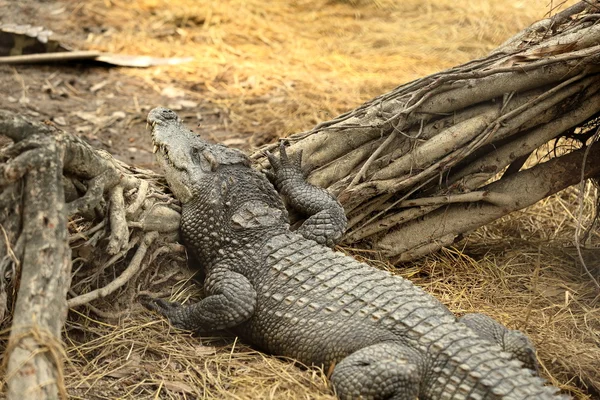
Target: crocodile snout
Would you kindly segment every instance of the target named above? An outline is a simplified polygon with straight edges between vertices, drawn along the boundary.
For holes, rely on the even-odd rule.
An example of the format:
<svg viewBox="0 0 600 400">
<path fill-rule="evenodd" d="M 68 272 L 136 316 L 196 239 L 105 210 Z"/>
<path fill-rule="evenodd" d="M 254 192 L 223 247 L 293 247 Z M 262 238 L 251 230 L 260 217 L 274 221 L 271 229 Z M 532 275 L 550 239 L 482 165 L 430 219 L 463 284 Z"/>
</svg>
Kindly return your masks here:
<svg viewBox="0 0 600 400">
<path fill-rule="evenodd" d="M 148 123 L 153 126 L 157 123 L 165 122 L 166 123 L 172 121 L 178 121 L 179 118 L 175 112 L 167 108 L 163 107 L 156 107 L 149 112 L 147 119 Z"/>
</svg>

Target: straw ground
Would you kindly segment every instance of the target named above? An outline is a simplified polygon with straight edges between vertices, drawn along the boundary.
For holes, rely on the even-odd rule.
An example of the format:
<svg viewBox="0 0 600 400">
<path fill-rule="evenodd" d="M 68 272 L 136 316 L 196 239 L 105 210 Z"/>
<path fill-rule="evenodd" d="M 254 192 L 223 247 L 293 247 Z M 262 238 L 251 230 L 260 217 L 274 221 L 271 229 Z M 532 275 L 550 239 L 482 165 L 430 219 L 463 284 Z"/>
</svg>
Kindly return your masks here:
<svg viewBox="0 0 600 400">
<path fill-rule="evenodd" d="M 393 271 L 425 288 L 458 314 L 476 311 L 487 313 L 512 328 L 525 331 L 537 344 L 542 373 L 556 385 L 580 399 L 595 398 L 589 393 L 597 390 L 600 379 L 597 367 L 600 351 L 596 343 L 600 329 L 600 310 L 595 289 L 576 260 L 572 249 L 564 245 L 570 243 L 578 220 L 570 211 L 578 200 L 578 189 L 571 188 L 536 205 L 478 230 L 454 247 L 397 269 L 373 253 L 356 249 L 341 249 L 375 266 Z M 253 350 L 230 336 L 204 337 L 173 330 L 165 320 L 156 320 L 137 304 L 129 305 L 115 295 L 92 306 L 71 312 L 65 331 L 68 361 L 65 367 L 67 390 L 73 398 L 163 398 L 254 399 L 258 398 L 333 399 L 326 378 L 326 371 L 305 368 L 289 360 L 272 357 Z M 142 290 L 183 302 L 199 298 L 201 294 L 190 273 L 180 269 L 181 265 L 164 261 L 154 270 L 141 275 L 136 284 L 139 291 L 141 282 L 151 277 Z M 588 194 L 584 205 L 586 214 L 592 210 L 592 196 Z M 588 185 L 587 192 L 596 190 Z"/>
<path fill-rule="evenodd" d="M 194 63 L 158 68 L 149 71 L 131 70 L 126 73 L 144 79 L 157 93 L 172 85 L 181 88 L 187 97 L 220 105 L 228 114 L 226 129 L 246 135 L 252 145 L 259 145 L 274 138 L 309 129 L 403 83 L 485 55 L 509 37 L 535 21 L 574 2 L 520 1 L 511 0 L 474 2 L 430 1 L 405 0 L 400 6 L 389 0 L 351 2 L 347 1 L 307 0 L 266 2 L 262 0 L 236 0 L 205 2 L 182 0 L 174 8 L 168 0 L 140 0 L 134 1 L 107 0 L 81 3 L 76 12 L 75 24 L 109 26 L 102 32 L 89 34 L 85 40 L 88 47 L 111 52 L 140 53 L 158 56 L 194 56 Z"/>
</svg>

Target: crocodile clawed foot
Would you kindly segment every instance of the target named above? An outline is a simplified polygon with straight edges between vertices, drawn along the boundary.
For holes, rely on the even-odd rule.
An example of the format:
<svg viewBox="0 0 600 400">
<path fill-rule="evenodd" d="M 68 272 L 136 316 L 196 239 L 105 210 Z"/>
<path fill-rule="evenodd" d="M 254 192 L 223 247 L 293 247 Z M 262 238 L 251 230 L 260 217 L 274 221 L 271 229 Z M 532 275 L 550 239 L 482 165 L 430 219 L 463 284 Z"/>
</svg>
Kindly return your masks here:
<svg viewBox="0 0 600 400">
<path fill-rule="evenodd" d="M 302 158 L 303 150 L 300 150 L 289 157 L 287 153 L 286 148 L 289 144 L 289 142 L 285 140 L 282 140 L 279 147 L 281 166 L 293 169 L 297 172 L 302 173 L 301 168 L 301 162 Z"/>
<path fill-rule="evenodd" d="M 158 298 L 154 298 L 146 295 L 139 296 L 140 303 L 149 310 L 154 311 L 164 316 L 169 316 L 174 309 L 181 307 L 181 303 L 177 302 L 170 302 L 163 299 Z"/>
<path fill-rule="evenodd" d="M 192 330 L 187 322 L 185 313 L 186 307 L 180 303 L 167 301 L 159 298 L 154 298 L 146 295 L 142 295 L 138 297 L 140 302 L 148 310 L 156 312 L 169 320 L 169 322 L 173 327 L 184 330 Z"/>
<path fill-rule="evenodd" d="M 268 179 L 274 184 L 278 181 L 288 179 L 293 176 L 304 176 L 301 166 L 302 154 L 302 149 L 292 155 L 288 155 L 286 149 L 288 142 L 282 139 L 279 146 L 279 158 L 270 152 L 265 150 L 264 154 L 268 159 L 271 166 L 272 170 L 263 170 Z"/>
</svg>

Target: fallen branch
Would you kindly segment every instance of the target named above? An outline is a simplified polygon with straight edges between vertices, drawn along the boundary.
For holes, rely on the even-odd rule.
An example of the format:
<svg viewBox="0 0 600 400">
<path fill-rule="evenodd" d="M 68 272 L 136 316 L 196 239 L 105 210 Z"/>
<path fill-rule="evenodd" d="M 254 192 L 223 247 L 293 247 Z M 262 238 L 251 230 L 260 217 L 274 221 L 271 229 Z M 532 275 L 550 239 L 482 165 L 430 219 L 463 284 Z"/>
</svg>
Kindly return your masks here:
<svg viewBox="0 0 600 400">
<path fill-rule="evenodd" d="M 513 211 L 519 210 L 580 181 L 582 174 L 585 179 L 597 176 L 600 172 L 600 143 L 594 143 L 589 149 L 581 149 L 551 160 L 515 174 L 484 187 L 486 191 L 498 194 L 510 199 L 510 203 L 499 205 L 487 202 L 476 201 L 471 204 L 452 204 L 446 207 L 437 209 L 419 220 L 404 224 L 375 243 L 375 248 L 383 251 L 385 255 L 399 262 L 417 258 L 432 251 L 432 243 L 439 243 L 438 248 L 446 244 L 450 235 L 456 236 L 491 222 Z M 424 246 L 429 246 L 423 251 L 418 250 Z"/>
<path fill-rule="evenodd" d="M 57 62 L 84 60 L 93 60 L 102 54 L 97 51 L 72 51 L 69 52 L 45 53 L 9 56 L 0 57 L 0 64 L 29 64 L 34 63 Z"/>
</svg>

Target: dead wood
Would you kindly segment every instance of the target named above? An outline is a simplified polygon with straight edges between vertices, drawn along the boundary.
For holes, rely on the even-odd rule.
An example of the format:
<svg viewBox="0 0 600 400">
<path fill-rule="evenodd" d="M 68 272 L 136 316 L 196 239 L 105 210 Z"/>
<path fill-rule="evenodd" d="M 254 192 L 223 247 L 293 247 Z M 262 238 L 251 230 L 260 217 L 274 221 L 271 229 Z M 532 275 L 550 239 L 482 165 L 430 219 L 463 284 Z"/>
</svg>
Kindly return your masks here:
<svg viewBox="0 0 600 400">
<path fill-rule="evenodd" d="M 32 54 L 12 56 L 0 57 L 0 64 L 15 64 L 36 63 L 59 62 L 79 60 L 93 60 L 102 54 L 97 51 L 72 51 L 70 52 L 49 53 L 37 54 Z"/>
<path fill-rule="evenodd" d="M 481 198 L 446 206 L 444 202 L 438 202 L 436 210 L 429 213 L 421 219 L 405 224 L 402 229 L 388 233 L 378 243 L 379 248 L 395 256 L 397 262 L 418 258 L 453 242 L 456 236 L 468 232 L 495 220 L 514 211 L 531 205 L 538 201 L 580 181 L 582 173 L 585 179 L 600 175 L 600 143 L 596 143 L 589 148 L 589 155 L 584 157 L 588 149 L 581 149 L 509 176 L 482 187 Z M 378 224 L 385 225 L 387 220 L 383 219 Z"/>
<path fill-rule="evenodd" d="M 47 124 L 32 122 L 12 113 L 0 110 L 0 132 L 13 140 L 14 144 L 4 148 L 0 154 L 0 184 L 2 188 L 0 220 L 2 253 L 0 282 L 2 310 L 10 306 L 13 316 L 8 345 L 4 359 L 4 380 L 8 399 L 45 399 L 66 398 L 62 373 L 63 351 L 60 335 L 68 309 L 83 305 L 111 294 L 128 283 L 158 255 L 179 251 L 167 245 L 148 256 L 148 252 L 162 232 L 162 242 L 171 243 L 176 242 L 179 223 L 179 207 L 170 195 L 164 193 L 165 186 L 154 172 L 140 170 L 123 165 L 107 154 L 94 150 L 86 143 Z M 71 202 L 65 203 L 64 186 L 83 189 Z M 106 283 L 99 279 L 105 273 L 113 277 L 116 271 L 119 275 Z M 71 273 L 72 261 L 78 270 Z M 67 292 L 74 297 L 67 302 Z M 66 224 L 69 218 L 77 223 Z M 71 286 L 72 275 L 76 278 Z"/>
<path fill-rule="evenodd" d="M 62 347 L 60 343 L 60 333 L 66 317 L 66 294 L 71 282 L 71 252 L 67 240 L 67 230 L 62 183 L 62 164 L 59 145 L 50 137 L 29 138 L 38 142 L 39 147 L 29 149 L 3 166 L 3 177 L 20 176 L 24 172 L 24 184 L 16 200 L 22 200 L 21 206 L 22 228 L 13 224 L 3 227 L 4 232 L 8 228 L 14 241 L 17 231 L 23 244 L 21 258 L 12 260 L 20 279 L 9 340 L 5 356 L 5 378 L 8 388 L 8 399 L 53 399 L 66 396 L 62 374 Z M 6 247 L 12 247 L 12 243 L 7 242 Z M 12 278 L 18 278 L 15 273 Z"/>
<path fill-rule="evenodd" d="M 514 173 L 526 166 L 528 157 L 549 142 L 567 136 L 576 139 L 571 151 L 582 144 L 591 146 L 590 135 L 600 124 L 600 26 L 597 22 L 600 2 L 581 2 L 551 18 L 539 22 L 510 39 L 486 57 L 407 83 L 309 131 L 289 136 L 290 151 L 303 151 L 303 162 L 312 183 L 329 188 L 340 199 L 349 217 L 349 229 L 344 242 L 350 246 L 359 241 L 397 260 L 411 260 L 450 244 L 463 233 L 540 199 L 539 194 L 510 192 L 522 188 L 522 183 L 512 189 L 508 181 Z M 478 210 L 483 204 L 496 209 L 495 218 L 483 218 L 474 211 L 464 213 L 458 210 Z M 506 182 L 505 191 L 494 193 L 487 188 L 491 181 Z M 558 191 L 576 182 L 565 176 L 552 185 Z M 498 197 L 516 197 L 521 199 L 508 207 L 497 204 Z M 268 145 L 252 156 L 265 167 L 262 151 L 271 149 L 276 145 Z M 463 222 L 451 225 L 447 221 L 460 217 Z M 518 175 L 524 179 L 538 179 L 533 175 Z M 463 204 L 450 207 L 444 205 L 458 201 Z M 465 195 L 484 192 L 486 197 Z"/>
</svg>

